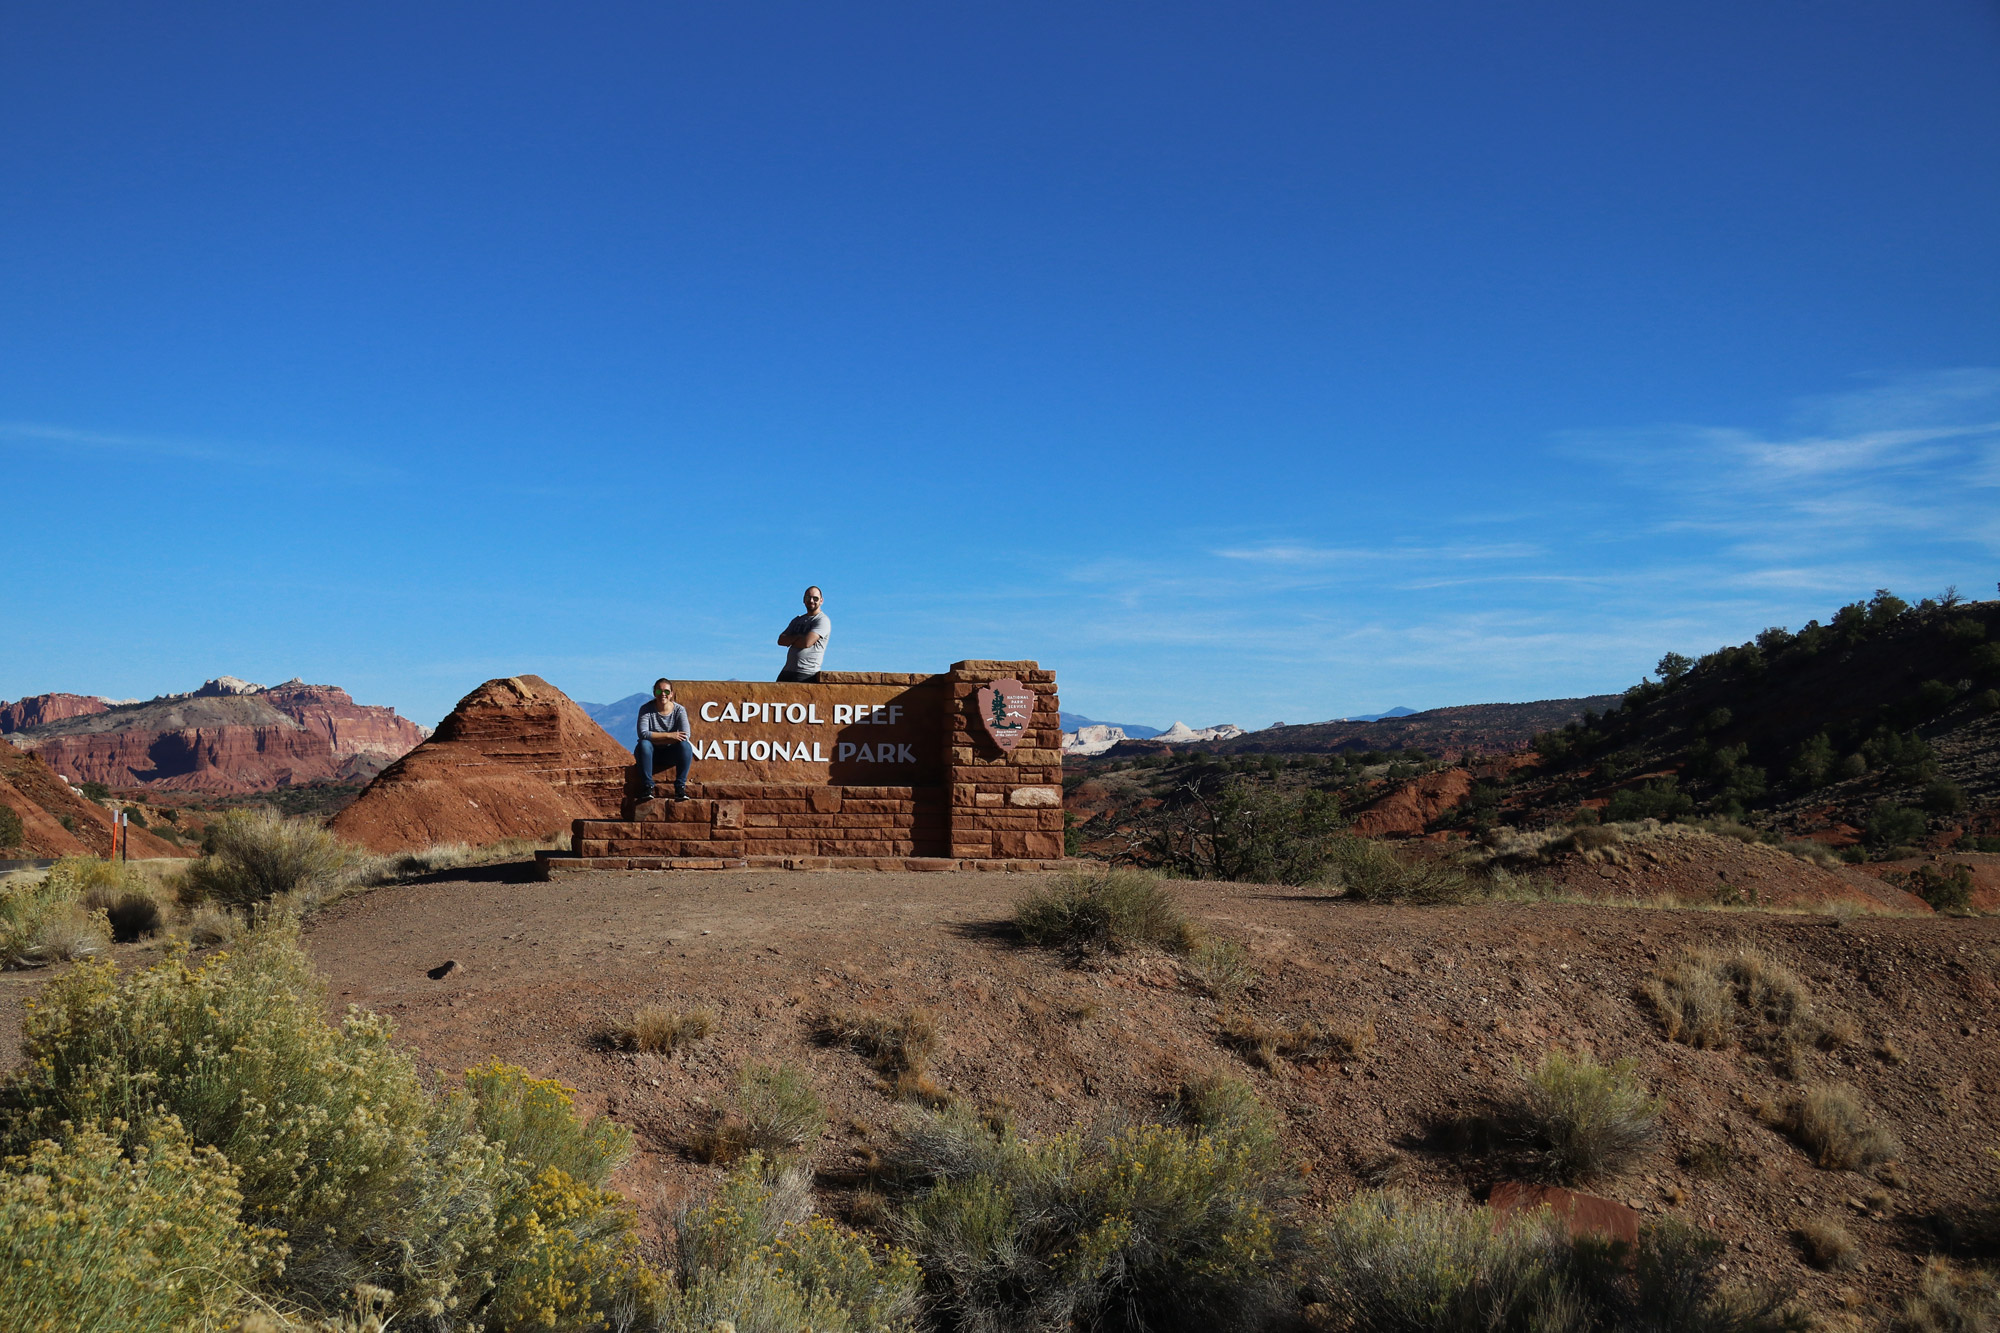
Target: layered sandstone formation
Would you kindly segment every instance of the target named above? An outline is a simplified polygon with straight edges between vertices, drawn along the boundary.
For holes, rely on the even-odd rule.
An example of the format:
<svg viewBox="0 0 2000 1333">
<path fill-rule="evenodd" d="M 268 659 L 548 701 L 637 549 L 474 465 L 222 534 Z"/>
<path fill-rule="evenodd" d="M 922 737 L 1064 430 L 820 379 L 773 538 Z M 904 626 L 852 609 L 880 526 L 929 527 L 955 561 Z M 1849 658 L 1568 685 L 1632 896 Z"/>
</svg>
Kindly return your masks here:
<svg viewBox="0 0 2000 1333">
<path fill-rule="evenodd" d="M 620 811 L 631 756 L 570 699 L 538 676 L 526 675 L 488 681 L 463 698 L 431 738 L 387 768 L 329 825 L 336 834 L 384 854 L 453 841 L 481 845 L 514 838 L 542 839 L 565 829 L 576 819 L 614 818 Z"/>
<path fill-rule="evenodd" d="M 100 782 L 119 790 L 148 787 L 227 794 L 253 793 L 316 782 L 357 782 L 369 779 L 423 741 L 423 730 L 388 707 L 357 705 L 343 689 L 296 680 L 268 688 L 224 676 L 195 691 L 135 704 L 99 705 L 93 712 L 73 712 L 20 729 L 10 740 L 39 754 L 54 770 L 75 782 Z M 67 707 L 78 696 L 39 696 L 12 706 L 23 716 Z"/>
<path fill-rule="evenodd" d="M 78 793 L 37 756 L 0 745 L 0 800 L 23 820 L 24 839 L 17 846 L 0 849 L 0 858 L 48 858 L 74 854 L 110 855 L 113 844 L 113 813 Z M 192 854 L 138 827 L 127 827 L 127 855 L 132 858 L 183 857 Z"/>
</svg>

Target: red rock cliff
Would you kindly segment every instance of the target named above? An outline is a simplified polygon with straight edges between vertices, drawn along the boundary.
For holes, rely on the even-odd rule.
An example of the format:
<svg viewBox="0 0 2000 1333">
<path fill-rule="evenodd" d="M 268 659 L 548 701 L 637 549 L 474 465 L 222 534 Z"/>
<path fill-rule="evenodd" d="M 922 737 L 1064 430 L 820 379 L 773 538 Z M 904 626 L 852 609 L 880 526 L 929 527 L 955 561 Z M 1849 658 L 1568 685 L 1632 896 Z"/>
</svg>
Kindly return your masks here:
<svg viewBox="0 0 2000 1333">
<path fill-rule="evenodd" d="M 230 794 L 258 792 L 317 781 L 364 781 L 423 741 L 422 730 L 387 707 L 357 705 L 343 689 L 294 681 L 275 687 L 201 691 L 59 719 L 24 732 L 24 742 L 58 772 L 76 782 L 96 781 L 120 789 L 151 787 Z"/>
<path fill-rule="evenodd" d="M 386 769 L 329 825 L 336 834 L 384 854 L 450 841 L 481 845 L 513 838 L 543 838 L 566 828 L 574 818 L 616 818 L 631 757 L 567 696 L 535 675 L 490 680 L 463 698 L 430 739 Z"/>
<path fill-rule="evenodd" d="M 11 704 L 0 703 L 0 734 L 23 731 L 72 717 L 87 716 L 107 711 L 108 705 L 101 698 L 63 693 L 52 693 L 27 697 Z"/>
</svg>

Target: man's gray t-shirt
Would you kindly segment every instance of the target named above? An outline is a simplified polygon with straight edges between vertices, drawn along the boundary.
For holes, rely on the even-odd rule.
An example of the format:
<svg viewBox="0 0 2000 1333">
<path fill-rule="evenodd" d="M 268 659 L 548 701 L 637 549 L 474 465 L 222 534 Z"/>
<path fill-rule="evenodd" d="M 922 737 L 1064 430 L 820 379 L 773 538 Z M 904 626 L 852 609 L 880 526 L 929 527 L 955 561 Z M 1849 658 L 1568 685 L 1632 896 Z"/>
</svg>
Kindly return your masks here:
<svg viewBox="0 0 2000 1333">
<path fill-rule="evenodd" d="M 786 635 L 818 633 L 821 637 L 819 643 L 810 647 L 795 646 L 788 649 L 786 671 L 802 674 L 817 674 L 820 670 L 825 649 L 830 639 L 831 620 L 824 611 L 811 614 L 802 614 L 793 618 L 787 628 Z"/>
</svg>

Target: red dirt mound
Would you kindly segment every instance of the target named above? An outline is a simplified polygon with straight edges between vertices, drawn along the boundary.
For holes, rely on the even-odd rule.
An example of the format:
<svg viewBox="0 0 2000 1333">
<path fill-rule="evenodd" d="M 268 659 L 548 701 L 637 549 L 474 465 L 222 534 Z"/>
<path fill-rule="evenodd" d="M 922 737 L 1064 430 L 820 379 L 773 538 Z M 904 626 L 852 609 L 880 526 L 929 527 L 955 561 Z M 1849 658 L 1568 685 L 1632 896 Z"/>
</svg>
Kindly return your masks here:
<svg viewBox="0 0 2000 1333">
<path fill-rule="evenodd" d="M 112 812 L 75 792 L 35 754 L 20 752 L 0 742 L 0 800 L 22 817 L 25 836 L 23 844 L 0 853 L 2 856 L 39 858 L 85 853 L 108 857 L 112 849 Z M 185 857 L 193 854 L 137 827 L 128 827 L 127 854 L 133 858 Z"/>
<path fill-rule="evenodd" d="M 481 846 L 513 838 L 548 838 L 579 818 L 616 818 L 632 758 L 568 697 L 537 675 L 490 680 L 463 698 L 430 739 L 386 769 L 329 826 L 338 835 L 383 854 L 453 841 Z"/>
<path fill-rule="evenodd" d="M 1472 775 L 1464 768 L 1449 768 L 1424 775 L 1401 785 L 1363 808 L 1353 820 L 1353 831 L 1364 836 L 1394 835 L 1421 836 L 1431 822 L 1448 810 L 1462 803 L 1470 793 L 1473 783 Z"/>
</svg>

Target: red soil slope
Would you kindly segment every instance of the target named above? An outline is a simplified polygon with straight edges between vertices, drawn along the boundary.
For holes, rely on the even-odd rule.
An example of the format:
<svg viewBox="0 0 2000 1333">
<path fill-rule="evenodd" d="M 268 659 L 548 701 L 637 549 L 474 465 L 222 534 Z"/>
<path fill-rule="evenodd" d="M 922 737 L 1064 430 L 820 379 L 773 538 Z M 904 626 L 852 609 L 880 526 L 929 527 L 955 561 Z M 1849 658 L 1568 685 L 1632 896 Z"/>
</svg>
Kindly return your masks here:
<svg viewBox="0 0 2000 1333">
<path fill-rule="evenodd" d="M 379 775 L 330 825 L 334 833 L 381 853 L 450 842 L 484 845 L 512 838 L 543 838 L 562 831 L 576 818 L 616 818 L 631 756 L 564 694 L 536 675 L 490 680 L 463 698 L 432 737 Z"/>
<path fill-rule="evenodd" d="M 1472 774 L 1462 768 L 1447 768 L 1399 785 L 1358 812 L 1353 822 L 1353 831 L 1364 836 L 1396 835 L 1421 837 L 1429 823 L 1464 801 L 1473 786 Z"/>
<path fill-rule="evenodd" d="M 0 742 L 0 800 L 22 816 L 26 838 L 23 844 L 0 855 L 43 858 L 79 853 L 109 856 L 112 849 L 112 813 L 75 792 L 35 754 L 22 752 Z M 133 858 L 182 857 L 193 855 L 138 827 L 128 827 L 128 855 Z M 62 816 L 69 816 L 70 827 L 63 826 Z"/>
<path fill-rule="evenodd" d="M 355 782 L 372 776 L 422 742 L 422 730 L 387 707 L 357 705 L 342 688 L 294 682 L 244 693 L 197 692 L 55 720 L 26 731 L 27 743 L 59 772 L 76 782 L 97 781 L 117 789 L 158 788 L 228 794 L 254 793 L 314 782 Z"/>
</svg>

